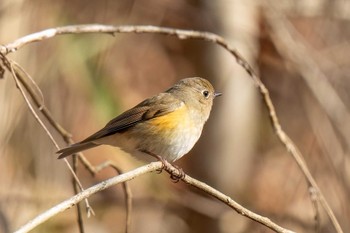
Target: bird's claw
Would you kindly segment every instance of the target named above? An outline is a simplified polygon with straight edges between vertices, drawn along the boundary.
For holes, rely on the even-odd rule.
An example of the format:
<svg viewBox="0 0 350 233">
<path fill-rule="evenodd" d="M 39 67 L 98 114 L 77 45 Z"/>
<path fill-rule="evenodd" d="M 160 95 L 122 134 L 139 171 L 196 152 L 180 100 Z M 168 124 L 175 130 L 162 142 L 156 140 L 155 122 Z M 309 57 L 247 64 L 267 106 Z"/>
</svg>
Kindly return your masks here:
<svg viewBox="0 0 350 233">
<path fill-rule="evenodd" d="M 170 178 L 174 181 L 172 182 L 177 183 L 186 176 L 185 175 L 185 174 L 182 168 L 181 168 L 176 165 L 172 165 L 178 170 L 176 171 L 171 171 L 171 173 Z"/>
</svg>

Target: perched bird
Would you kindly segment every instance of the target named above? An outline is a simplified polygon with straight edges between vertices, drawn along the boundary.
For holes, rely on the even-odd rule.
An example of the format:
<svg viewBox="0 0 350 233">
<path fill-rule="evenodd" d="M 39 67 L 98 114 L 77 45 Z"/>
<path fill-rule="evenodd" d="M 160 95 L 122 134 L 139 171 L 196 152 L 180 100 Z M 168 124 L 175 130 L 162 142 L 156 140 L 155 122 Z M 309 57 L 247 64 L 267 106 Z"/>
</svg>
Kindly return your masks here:
<svg viewBox="0 0 350 233">
<path fill-rule="evenodd" d="M 198 140 L 202 132 L 203 126 L 209 117 L 214 98 L 222 93 L 217 93 L 209 81 L 200 77 L 184 78 L 164 92 L 147 99 L 108 122 L 105 127 L 90 136 L 84 140 L 58 151 L 59 159 L 81 151 L 105 144 L 118 147 L 140 159 L 147 160 L 145 157 L 150 155 L 159 159 L 172 162 L 177 160 L 190 151 Z"/>
</svg>

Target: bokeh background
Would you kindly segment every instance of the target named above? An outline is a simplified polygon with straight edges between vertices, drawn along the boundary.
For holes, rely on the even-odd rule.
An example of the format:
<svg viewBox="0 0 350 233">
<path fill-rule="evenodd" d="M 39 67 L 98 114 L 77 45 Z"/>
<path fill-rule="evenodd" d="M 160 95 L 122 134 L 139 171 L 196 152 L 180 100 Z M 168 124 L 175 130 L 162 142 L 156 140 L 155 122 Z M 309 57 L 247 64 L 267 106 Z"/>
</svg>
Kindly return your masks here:
<svg viewBox="0 0 350 233">
<path fill-rule="evenodd" d="M 81 140 L 104 125 L 110 119 L 147 97 L 166 89 L 179 79 L 192 76 L 201 76 L 210 80 L 224 95 L 216 100 L 212 113 L 200 140 L 190 154 L 176 162 L 186 173 L 222 191 L 246 207 L 271 219 L 281 225 L 299 232 L 336 232 L 321 206 L 313 206 L 306 181 L 292 158 L 278 140 L 271 127 L 267 112 L 257 91 L 249 77 L 228 53 L 216 45 L 201 41 L 181 40 L 170 36 L 123 34 L 112 35 L 96 34 L 92 35 L 65 35 L 26 46 L 9 56 L 23 67 L 33 78 L 42 90 L 45 102 L 56 120 L 72 134 L 74 140 Z M 5 44 L 27 34 L 48 28 L 65 25 L 95 23 L 119 25 L 141 24 L 210 31 L 223 36 L 244 56 L 259 74 L 269 90 L 283 128 L 301 150 L 309 167 L 345 232 L 350 232 L 349 101 L 350 3 L 342 0 L 264 1 L 247 0 L 213 1 L 181 0 L 119 1 L 111 0 L 93 1 L 71 0 L 54 1 L 26 0 L 1 0 L 0 5 L 0 43 Z M 7 74 L 0 82 L 0 232 L 11 232 L 43 211 L 73 195 L 70 174 L 64 162 L 56 159 L 56 149 L 29 111 L 12 78 Z M 231 232 L 271 232 L 270 230 L 236 213 L 223 204 L 180 182 L 175 184 L 164 174 L 146 174 L 130 182 L 133 195 L 132 232 Z M 91 197 L 90 201 L 97 215 L 83 221 L 87 232 L 124 232 L 125 218 L 124 198 L 119 185 Z M 86 157 L 95 165 L 107 160 L 114 160 L 125 172 L 143 164 L 117 149 L 105 146 L 85 152 Z M 37 228 L 32 232 L 78 232 L 75 208 L 73 208 L 60 214 Z M 115 174 L 110 168 L 93 177 L 80 165 L 78 174 L 84 186 L 88 187 Z M 62 147 L 64 142 L 55 134 Z M 318 218 L 315 222 L 316 208 Z"/>
</svg>

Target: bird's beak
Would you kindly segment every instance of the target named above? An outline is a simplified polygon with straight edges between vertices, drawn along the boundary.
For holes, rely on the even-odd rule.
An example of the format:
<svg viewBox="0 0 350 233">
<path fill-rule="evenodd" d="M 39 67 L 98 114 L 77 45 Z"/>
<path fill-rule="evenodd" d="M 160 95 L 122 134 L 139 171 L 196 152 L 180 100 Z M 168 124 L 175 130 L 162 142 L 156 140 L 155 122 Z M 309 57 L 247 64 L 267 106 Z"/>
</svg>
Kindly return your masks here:
<svg viewBox="0 0 350 233">
<path fill-rule="evenodd" d="M 214 94 L 214 98 L 222 95 L 223 94 L 219 92 L 215 92 Z"/>
</svg>

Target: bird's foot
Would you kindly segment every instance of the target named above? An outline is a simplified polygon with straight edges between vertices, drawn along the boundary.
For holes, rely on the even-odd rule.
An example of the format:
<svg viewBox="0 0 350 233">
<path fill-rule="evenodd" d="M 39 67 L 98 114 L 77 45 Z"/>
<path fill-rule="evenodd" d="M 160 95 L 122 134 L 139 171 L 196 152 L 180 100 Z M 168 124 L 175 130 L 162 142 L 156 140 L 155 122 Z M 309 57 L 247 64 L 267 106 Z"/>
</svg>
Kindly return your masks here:
<svg viewBox="0 0 350 233">
<path fill-rule="evenodd" d="M 181 168 L 176 165 L 172 165 L 176 170 L 166 169 L 169 168 L 165 165 L 168 164 L 170 164 L 167 160 L 160 156 L 151 152 L 145 150 L 141 152 L 143 152 L 148 154 L 154 157 L 160 161 L 162 162 L 162 167 L 156 170 L 158 171 L 156 172 L 160 173 L 165 169 L 169 174 L 170 172 L 170 177 L 174 182 L 175 183 L 179 182 L 179 180 L 183 179 L 185 176 L 185 174 L 182 168 Z"/>
<path fill-rule="evenodd" d="M 176 165 L 172 165 L 178 170 L 176 171 L 169 171 L 171 175 L 170 174 L 170 178 L 174 181 L 172 182 L 176 183 L 178 182 L 185 177 L 185 173 L 184 173 L 183 169 Z"/>
</svg>

